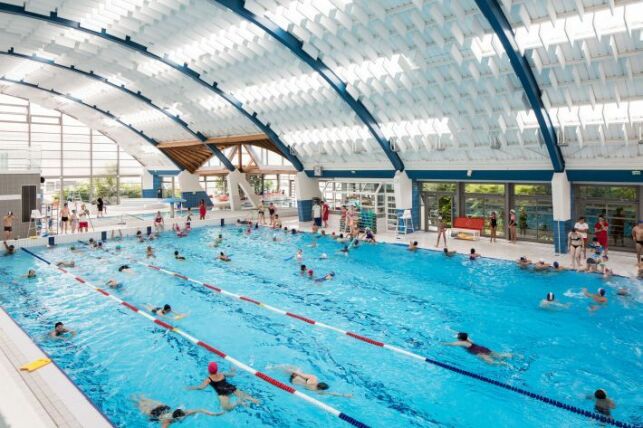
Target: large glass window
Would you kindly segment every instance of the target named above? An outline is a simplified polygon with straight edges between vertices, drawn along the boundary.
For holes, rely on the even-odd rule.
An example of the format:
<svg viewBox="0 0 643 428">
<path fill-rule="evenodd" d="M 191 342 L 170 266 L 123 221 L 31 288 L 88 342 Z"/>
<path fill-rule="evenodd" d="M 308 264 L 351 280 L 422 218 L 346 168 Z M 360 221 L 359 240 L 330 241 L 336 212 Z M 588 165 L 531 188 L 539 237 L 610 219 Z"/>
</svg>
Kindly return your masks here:
<svg viewBox="0 0 643 428">
<path fill-rule="evenodd" d="M 497 236 L 504 236 L 505 232 L 505 193 L 506 189 L 504 184 L 488 183 L 468 183 L 464 185 L 465 195 L 465 216 L 470 217 L 479 217 L 488 219 L 493 211 L 496 213 L 497 221 L 498 225 L 497 230 Z M 489 227 L 489 222 L 485 220 L 485 227 L 482 233 L 487 236 L 490 234 Z"/>
<path fill-rule="evenodd" d="M 642 214 L 639 210 L 640 187 L 634 186 L 609 186 L 587 185 L 576 185 L 575 190 L 575 204 L 577 216 L 585 216 L 590 228 L 590 238 L 593 234 L 594 227 L 598 220 L 599 215 L 604 215 L 608 223 L 608 243 L 610 247 L 633 249 L 634 245 L 632 238 L 632 229 Z"/>
<path fill-rule="evenodd" d="M 111 139 L 97 131 L 93 130 L 70 116 L 39 106 L 21 98 L 0 94 L 0 140 L 3 144 L 0 148 L 0 169 L 6 170 L 17 169 L 39 169 L 45 180 L 45 200 L 57 200 L 61 197 L 74 199 L 79 197 L 84 202 L 91 202 L 100 197 L 115 204 L 120 196 L 140 195 L 141 179 L 143 168 L 140 163 L 124 151 Z"/>
<path fill-rule="evenodd" d="M 551 186 L 548 184 L 516 184 L 514 187 L 514 209 L 516 209 L 517 219 L 517 229 L 518 237 L 522 239 L 529 239 L 541 241 L 549 241 L 553 240 L 553 213 L 551 197 Z"/>
</svg>

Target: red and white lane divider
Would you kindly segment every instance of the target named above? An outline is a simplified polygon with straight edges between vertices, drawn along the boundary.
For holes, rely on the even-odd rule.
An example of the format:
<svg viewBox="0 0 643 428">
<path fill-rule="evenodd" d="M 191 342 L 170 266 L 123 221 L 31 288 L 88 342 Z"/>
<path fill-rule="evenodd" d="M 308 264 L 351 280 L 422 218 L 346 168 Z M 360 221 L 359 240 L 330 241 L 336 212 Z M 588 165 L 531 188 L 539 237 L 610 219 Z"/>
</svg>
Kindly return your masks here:
<svg viewBox="0 0 643 428">
<path fill-rule="evenodd" d="M 426 357 L 380 341 L 352 332 L 341 329 L 325 323 L 272 306 L 254 299 L 250 297 L 237 294 L 211 284 L 191 278 L 176 272 L 130 258 L 130 260 L 138 264 L 149 268 L 202 286 L 227 297 L 247 302 L 281 315 L 287 316 L 305 323 L 311 325 L 333 331 L 342 335 L 348 336 L 366 343 L 392 351 L 420 361 L 425 361 Z"/>
<path fill-rule="evenodd" d="M 282 390 L 294 395 L 332 415 L 341 419 L 350 424 L 359 428 L 369 428 L 369 426 L 322 402 L 310 396 L 299 391 L 294 388 L 255 369 L 226 354 L 220 350 L 207 343 L 196 338 L 182 330 L 170 324 L 163 321 L 127 302 L 99 287 L 61 267 L 54 267 L 59 271 L 71 277 L 78 282 L 97 292 L 119 304 L 129 309 L 135 313 L 164 328 L 183 337 L 195 345 L 199 346 L 229 362 L 240 369 L 245 371 Z M 49 261 L 25 248 L 22 248 L 22 250 L 47 264 L 53 268 L 54 266 Z M 181 275 L 180 277 L 186 279 Z"/>
</svg>

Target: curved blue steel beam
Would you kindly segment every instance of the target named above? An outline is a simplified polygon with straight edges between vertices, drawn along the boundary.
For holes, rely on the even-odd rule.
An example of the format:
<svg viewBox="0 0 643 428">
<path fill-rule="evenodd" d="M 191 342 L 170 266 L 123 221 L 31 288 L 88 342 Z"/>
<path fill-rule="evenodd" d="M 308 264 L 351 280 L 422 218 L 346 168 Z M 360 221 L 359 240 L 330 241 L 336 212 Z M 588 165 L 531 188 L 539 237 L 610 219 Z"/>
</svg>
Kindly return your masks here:
<svg viewBox="0 0 643 428">
<path fill-rule="evenodd" d="M 94 110 L 104 115 L 130 130 L 138 135 L 149 143 L 156 147 L 159 143 L 154 139 L 146 135 L 143 131 L 133 127 L 133 126 L 122 121 L 110 112 L 102 109 L 94 105 L 90 105 L 79 99 L 70 95 L 59 92 L 54 89 L 49 89 L 39 86 L 39 84 L 27 82 L 20 80 L 11 79 L 4 76 L 0 76 L 0 81 L 8 82 L 13 84 L 20 85 L 46 92 L 50 94 L 64 98 Z M 169 160 L 181 170 L 184 169 L 174 161 L 171 157 L 166 155 Z"/>
<path fill-rule="evenodd" d="M 265 124 L 258 119 L 256 112 L 250 112 L 244 108 L 243 103 L 219 88 L 217 81 L 211 84 L 200 78 L 200 74 L 185 64 L 181 65 L 164 57 L 159 56 L 149 51 L 147 47 L 131 40 L 129 35 L 123 39 L 108 33 L 104 28 L 99 32 L 84 27 L 77 21 L 58 17 L 57 12 L 53 11 L 48 15 L 27 11 L 24 6 L 18 6 L 0 2 L 0 12 L 38 20 L 51 24 L 73 29 L 117 44 L 121 46 L 132 50 L 146 57 L 162 63 L 184 75 L 222 98 L 248 119 L 263 132 L 264 132 L 280 151 L 293 165 L 297 171 L 303 171 L 303 164 L 291 151 L 290 147 L 285 144 L 271 128 L 269 124 Z"/>
<path fill-rule="evenodd" d="M 303 50 L 303 43 L 293 35 L 266 17 L 258 16 L 245 8 L 245 0 L 210 0 L 210 1 L 225 7 L 239 16 L 261 28 L 280 43 L 286 47 L 300 59 L 306 63 L 328 83 L 364 124 L 383 150 L 396 170 L 403 171 L 405 166 L 398 154 L 391 149 L 390 143 L 381 130 L 376 120 L 360 100 L 354 98 L 348 91 L 345 83 L 319 58 L 314 58 Z"/>
<path fill-rule="evenodd" d="M 187 132 L 196 138 L 218 158 L 228 170 L 234 171 L 235 167 L 227 157 L 216 147 L 212 147 L 206 144 L 207 137 L 200 132 L 192 130 L 185 121 L 153 103 L 150 98 L 146 97 L 139 91 L 135 92 L 127 88 L 123 85 L 118 85 L 97 74 L 92 70 L 88 72 L 80 69 L 74 66 L 66 66 L 55 62 L 55 61 L 34 55 L 28 55 L 15 52 L 13 47 L 8 52 L 0 51 L 0 55 L 10 56 L 40 63 L 80 74 L 88 78 L 98 81 L 138 99 L 154 109 L 160 112 L 180 126 Z"/>
<path fill-rule="evenodd" d="M 541 98 L 541 91 L 529 64 L 524 56 L 520 53 L 512 27 L 502 10 L 497 0 L 475 0 L 479 8 L 500 40 L 510 61 L 516 75 L 521 83 L 536 117 L 555 172 L 564 172 L 565 164 L 557 139 L 556 131 Z"/>
</svg>

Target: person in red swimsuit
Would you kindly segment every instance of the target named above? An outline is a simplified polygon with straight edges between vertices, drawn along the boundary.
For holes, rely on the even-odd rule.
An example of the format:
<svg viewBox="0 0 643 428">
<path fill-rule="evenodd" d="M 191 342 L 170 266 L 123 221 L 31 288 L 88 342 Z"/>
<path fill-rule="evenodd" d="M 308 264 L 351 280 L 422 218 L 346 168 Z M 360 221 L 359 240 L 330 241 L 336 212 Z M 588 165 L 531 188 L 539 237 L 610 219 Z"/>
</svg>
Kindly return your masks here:
<svg viewBox="0 0 643 428">
<path fill-rule="evenodd" d="M 608 231 L 609 225 L 604 217 L 601 213 L 598 218 L 598 222 L 594 226 L 594 235 L 597 239 L 599 243 L 604 249 L 604 255 L 607 255 L 608 251 Z"/>
<path fill-rule="evenodd" d="M 322 217 L 323 227 L 326 228 L 328 227 L 329 213 L 330 209 L 328 204 L 326 201 L 322 201 Z"/>
<path fill-rule="evenodd" d="M 206 207 L 204 199 L 201 199 L 201 200 L 199 204 L 199 212 L 200 220 L 204 220 L 206 215 Z"/>
</svg>

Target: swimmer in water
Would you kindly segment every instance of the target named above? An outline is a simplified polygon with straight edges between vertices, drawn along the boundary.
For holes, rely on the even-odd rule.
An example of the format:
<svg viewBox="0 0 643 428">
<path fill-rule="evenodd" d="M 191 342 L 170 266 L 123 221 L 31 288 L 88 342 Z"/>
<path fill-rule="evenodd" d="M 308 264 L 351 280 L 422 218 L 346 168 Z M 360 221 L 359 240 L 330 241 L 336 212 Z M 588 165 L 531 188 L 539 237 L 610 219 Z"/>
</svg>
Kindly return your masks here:
<svg viewBox="0 0 643 428">
<path fill-rule="evenodd" d="M 449 249 L 445 247 L 443 250 L 443 254 L 448 257 L 452 257 L 456 255 L 458 253 L 455 250 L 451 251 L 447 250 Z"/>
<path fill-rule="evenodd" d="M 22 276 L 28 279 L 31 279 L 36 277 L 37 275 L 35 270 L 33 269 L 29 269 L 27 273 L 24 275 Z"/>
<path fill-rule="evenodd" d="M 225 262 L 230 262 L 231 260 L 232 259 L 223 252 L 220 252 L 218 259 Z"/>
<path fill-rule="evenodd" d="M 475 248 L 471 248 L 469 257 L 470 258 L 468 259 L 472 261 L 482 256 L 480 254 L 476 252 Z"/>
<path fill-rule="evenodd" d="M 539 259 L 534 265 L 534 269 L 537 271 L 542 271 L 547 270 L 552 266 L 543 259 Z"/>
<path fill-rule="evenodd" d="M 139 410 L 148 417 L 151 422 L 160 422 L 162 428 L 167 428 L 171 423 L 183 421 L 186 417 L 198 414 L 202 414 L 210 416 L 219 416 L 225 414 L 222 412 L 216 413 L 203 409 L 196 409 L 192 410 L 186 409 L 177 409 L 173 410 L 170 406 L 166 405 L 161 402 L 149 399 L 143 396 L 138 397 L 132 397 L 137 403 Z"/>
<path fill-rule="evenodd" d="M 303 258 L 303 251 L 302 249 L 298 249 L 295 257 L 297 261 L 301 261 Z"/>
<path fill-rule="evenodd" d="M 322 282 L 326 281 L 333 280 L 335 276 L 335 274 L 334 272 L 330 272 L 320 278 L 315 279 L 315 282 Z"/>
<path fill-rule="evenodd" d="M 597 304 L 590 306 L 589 311 L 595 311 L 602 308 L 608 301 L 607 297 L 605 297 L 606 293 L 605 288 L 599 288 L 596 294 L 588 292 L 587 288 L 583 288 L 582 291 L 585 296 L 593 300 Z"/>
<path fill-rule="evenodd" d="M 610 417 L 611 415 L 611 410 L 616 408 L 616 405 L 614 401 L 607 397 L 606 391 L 602 389 L 597 389 L 592 396 L 588 396 L 588 399 L 594 400 L 594 407 L 595 411 L 603 415 Z"/>
<path fill-rule="evenodd" d="M 184 318 L 188 316 L 188 314 L 182 314 L 173 312 L 171 305 L 167 304 L 162 307 L 154 307 L 151 305 L 146 305 L 149 311 L 157 316 L 162 317 L 171 317 L 175 320 L 179 320 Z"/>
<path fill-rule="evenodd" d="M 223 242 L 223 238 L 222 234 L 219 234 L 215 239 L 212 244 L 212 247 L 218 247 Z"/>
<path fill-rule="evenodd" d="M 4 255 L 7 256 L 15 254 L 15 247 L 13 244 L 9 245 L 8 245 L 6 241 L 4 241 L 5 253 Z"/>
<path fill-rule="evenodd" d="M 410 242 L 408 247 L 407 250 L 410 251 L 415 252 L 419 248 L 418 245 L 418 241 L 413 241 L 411 242 Z"/>
<path fill-rule="evenodd" d="M 344 245 L 343 248 L 338 251 L 338 252 L 343 254 L 347 256 L 349 252 L 349 247 L 346 245 Z"/>
<path fill-rule="evenodd" d="M 307 268 L 305 264 L 301 264 L 300 267 L 300 275 L 302 275 L 302 276 L 306 274 Z"/>
<path fill-rule="evenodd" d="M 562 304 L 556 301 L 555 300 L 555 296 L 553 292 L 549 292 L 546 297 L 546 299 L 541 300 L 539 305 L 541 309 L 564 309 L 569 307 L 571 305 L 567 304 Z"/>
<path fill-rule="evenodd" d="M 329 385 L 324 382 L 320 382 L 317 376 L 305 373 L 299 368 L 285 365 L 274 367 L 275 368 L 280 369 L 289 375 L 289 380 L 291 384 L 304 387 L 307 390 L 315 392 L 321 395 L 337 396 L 338 397 L 351 398 L 353 394 L 345 394 L 328 391 Z"/>
<path fill-rule="evenodd" d="M 246 393 L 240 390 L 235 386 L 227 381 L 226 377 L 233 377 L 236 371 L 224 372 L 219 372 L 217 363 L 211 361 L 208 365 L 208 376 L 200 385 L 196 386 L 188 387 L 188 390 L 202 390 L 210 386 L 212 387 L 218 396 L 221 407 L 225 411 L 229 411 L 240 405 L 246 405 L 246 402 L 249 401 L 255 404 L 259 404 L 258 400 Z M 230 399 L 230 395 L 234 395 L 237 399 L 233 404 Z"/>
<path fill-rule="evenodd" d="M 311 269 L 310 268 L 307 272 L 307 275 L 309 279 L 313 279 L 314 271 Z"/>
<path fill-rule="evenodd" d="M 121 265 L 118 269 L 119 272 L 123 273 L 132 274 L 134 273 L 133 269 L 128 266 L 130 265 Z"/>
<path fill-rule="evenodd" d="M 121 287 L 122 285 L 122 283 L 114 279 L 108 279 L 110 280 L 106 281 L 105 285 L 113 289 L 116 289 Z"/>
<path fill-rule="evenodd" d="M 563 271 L 567 269 L 561 265 L 560 264 L 558 261 L 554 261 L 552 264 L 551 269 L 553 271 Z"/>
<path fill-rule="evenodd" d="M 69 334 L 71 338 L 77 334 L 74 330 L 67 329 L 62 322 L 56 322 L 54 328 L 49 334 L 50 337 L 54 339 L 64 339 L 65 335 Z"/>
<path fill-rule="evenodd" d="M 328 259 L 328 255 L 325 253 L 321 253 L 320 257 L 319 258 L 320 260 L 324 260 Z"/>
<path fill-rule="evenodd" d="M 155 258 L 154 251 L 152 247 L 150 246 L 148 246 L 146 250 L 146 257 L 149 258 Z"/>
<path fill-rule="evenodd" d="M 527 268 L 528 267 L 532 264 L 531 260 L 523 256 L 521 256 L 516 262 L 519 267 L 523 269 Z"/>
<path fill-rule="evenodd" d="M 180 261 L 186 260 L 186 258 L 180 254 L 178 250 L 175 250 L 174 253 L 174 258 L 177 260 L 182 260 Z"/>
<path fill-rule="evenodd" d="M 277 236 L 277 234 L 273 234 L 272 239 L 273 243 L 274 242 L 280 241 Z"/>
<path fill-rule="evenodd" d="M 377 242 L 373 233 L 371 229 L 367 227 L 365 230 L 365 235 L 364 240 L 369 243 L 375 243 Z"/>
<path fill-rule="evenodd" d="M 457 341 L 449 343 L 444 343 L 442 345 L 463 347 L 471 354 L 480 358 L 489 364 L 506 364 L 503 359 L 511 358 L 513 356 L 508 353 L 496 353 L 485 347 L 474 343 L 470 340 L 467 333 L 459 332 L 457 335 Z"/>
<path fill-rule="evenodd" d="M 75 261 L 71 260 L 72 261 L 67 261 L 63 260 L 56 263 L 56 266 L 59 267 L 75 267 Z"/>
</svg>

